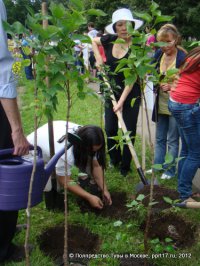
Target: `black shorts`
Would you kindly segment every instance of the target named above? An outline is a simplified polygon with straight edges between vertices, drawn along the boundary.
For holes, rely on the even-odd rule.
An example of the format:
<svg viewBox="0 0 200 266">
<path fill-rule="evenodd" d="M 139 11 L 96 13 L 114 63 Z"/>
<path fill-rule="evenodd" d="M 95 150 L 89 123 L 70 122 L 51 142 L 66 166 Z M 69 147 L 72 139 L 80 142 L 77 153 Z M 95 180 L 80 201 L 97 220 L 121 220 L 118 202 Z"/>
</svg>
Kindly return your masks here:
<svg viewBox="0 0 200 266">
<path fill-rule="evenodd" d="M 89 58 L 90 65 L 92 69 L 96 68 L 95 64 L 96 60 L 94 54 L 93 50 L 92 52 L 91 50 Z"/>
</svg>

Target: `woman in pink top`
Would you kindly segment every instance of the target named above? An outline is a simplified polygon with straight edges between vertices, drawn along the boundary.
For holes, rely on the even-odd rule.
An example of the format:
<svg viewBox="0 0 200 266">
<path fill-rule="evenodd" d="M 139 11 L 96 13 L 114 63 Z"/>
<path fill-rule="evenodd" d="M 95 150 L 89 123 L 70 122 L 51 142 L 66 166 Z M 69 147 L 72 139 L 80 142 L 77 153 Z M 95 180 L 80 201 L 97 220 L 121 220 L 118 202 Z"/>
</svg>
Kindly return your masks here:
<svg viewBox="0 0 200 266">
<path fill-rule="evenodd" d="M 192 50 L 187 56 L 182 65 L 180 72 L 180 76 L 174 88 L 170 93 L 169 105 L 169 109 L 176 120 L 180 130 L 180 134 L 182 142 L 182 146 L 180 156 L 184 158 L 179 161 L 178 170 L 178 191 L 179 191 L 181 200 L 186 201 L 194 201 L 192 193 L 192 180 L 197 170 L 200 166 L 200 46 Z"/>
</svg>

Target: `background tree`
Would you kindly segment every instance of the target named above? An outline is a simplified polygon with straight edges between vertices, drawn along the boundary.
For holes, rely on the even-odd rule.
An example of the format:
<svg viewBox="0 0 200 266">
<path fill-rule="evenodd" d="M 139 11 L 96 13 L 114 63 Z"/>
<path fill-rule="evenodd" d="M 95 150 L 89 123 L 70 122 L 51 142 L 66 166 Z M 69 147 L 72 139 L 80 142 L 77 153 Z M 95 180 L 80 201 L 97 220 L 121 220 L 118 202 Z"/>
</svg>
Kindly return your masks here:
<svg viewBox="0 0 200 266">
<path fill-rule="evenodd" d="M 36 14 L 41 8 L 41 2 L 43 1 L 37 0 L 32 1 L 28 0 L 4 0 L 4 4 L 5 4 L 7 10 L 8 22 L 12 24 L 13 22 L 18 21 L 25 25 L 25 21 L 27 16 L 28 10 L 27 12 L 27 7 L 31 7 L 34 11 Z"/>
<path fill-rule="evenodd" d="M 174 16 L 174 19 L 172 21 L 178 28 L 184 38 L 193 37 L 200 39 L 200 30 L 199 32 L 200 24 L 199 16 L 200 12 L 200 4 L 199 0 L 179 0 L 175 1 L 161 0 L 156 0 L 160 7 L 160 9 L 163 15 L 167 15 Z M 125 7 L 129 8 L 133 11 L 141 12 L 149 10 L 149 7 L 152 1 L 150 0 L 129 0 L 127 3 L 127 0 L 109 0 L 111 1 L 103 0 L 83 0 L 84 5 L 86 10 L 91 8 L 103 10 L 109 16 L 102 18 L 94 16 L 88 16 L 86 21 L 94 21 L 97 29 L 103 29 L 110 22 L 113 11 L 118 8 Z M 37 13 L 39 12 L 41 4 L 41 0 L 4 0 L 4 2 L 8 11 L 8 22 L 12 23 L 15 21 L 19 21 L 25 25 L 25 20 L 27 13 L 26 6 L 30 7 Z M 68 1 L 64 0 L 54 0 L 58 3 L 63 3 L 64 6 L 66 6 Z M 49 3 L 53 1 L 48 0 Z M 85 25 L 85 29 L 87 28 Z"/>
<path fill-rule="evenodd" d="M 163 15 L 169 15 L 174 17 L 172 21 L 177 27 L 181 33 L 184 38 L 193 37 L 200 39 L 200 30 L 199 32 L 200 24 L 199 16 L 200 12 L 200 4 L 199 0 L 179 0 L 175 1 L 161 0 L 156 0 L 156 3 L 159 4 L 161 11 Z M 103 0 L 92 0 L 94 1 L 87 0 L 83 0 L 86 8 L 94 8 L 103 10 L 109 16 L 99 19 L 92 17 L 88 18 L 88 20 L 94 21 L 97 29 L 102 29 L 110 22 L 111 16 L 114 10 L 121 7 L 125 7 L 129 8 L 133 11 L 142 12 L 148 11 L 152 0 L 129 0 L 127 3 L 127 0 L 109 0 L 111 1 Z M 161 27 L 158 24 L 157 27 Z"/>
</svg>

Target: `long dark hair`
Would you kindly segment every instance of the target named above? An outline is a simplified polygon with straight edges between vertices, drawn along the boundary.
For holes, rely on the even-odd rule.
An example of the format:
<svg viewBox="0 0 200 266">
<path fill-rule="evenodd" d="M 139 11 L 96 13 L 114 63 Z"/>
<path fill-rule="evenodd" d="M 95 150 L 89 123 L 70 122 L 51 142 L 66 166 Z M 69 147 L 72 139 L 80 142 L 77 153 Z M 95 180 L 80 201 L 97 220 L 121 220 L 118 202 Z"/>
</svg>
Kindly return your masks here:
<svg viewBox="0 0 200 266">
<path fill-rule="evenodd" d="M 181 73 L 185 72 L 190 73 L 191 73 L 198 69 L 199 67 L 200 69 L 200 48 L 199 46 L 195 48 L 190 51 L 187 55 L 181 66 Z"/>
<path fill-rule="evenodd" d="M 86 126 L 81 127 L 77 130 L 76 134 L 80 137 L 81 141 L 77 143 L 73 146 L 73 150 L 75 161 L 75 165 L 82 171 L 86 171 L 87 165 L 88 167 L 89 164 L 91 173 L 92 173 L 92 160 L 94 155 L 95 155 L 99 163 L 102 167 L 104 170 L 106 166 L 105 151 L 105 140 L 103 132 L 101 128 L 97 126 L 92 125 L 88 125 Z M 93 151 L 93 146 L 96 145 L 101 145 L 101 147 L 98 151 L 94 152 Z"/>
</svg>

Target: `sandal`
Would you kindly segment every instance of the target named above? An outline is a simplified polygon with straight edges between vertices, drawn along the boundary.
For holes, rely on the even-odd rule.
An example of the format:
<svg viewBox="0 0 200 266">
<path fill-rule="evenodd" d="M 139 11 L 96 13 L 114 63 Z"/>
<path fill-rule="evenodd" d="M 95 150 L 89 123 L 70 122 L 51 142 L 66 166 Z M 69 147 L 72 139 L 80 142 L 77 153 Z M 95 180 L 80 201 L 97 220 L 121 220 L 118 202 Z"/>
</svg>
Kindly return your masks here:
<svg viewBox="0 0 200 266">
<path fill-rule="evenodd" d="M 183 201 L 183 203 L 192 202 L 198 202 L 196 200 L 191 197 L 187 198 L 187 199 Z"/>
<path fill-rule="evenodd" d="M 194 198 L 199 198 L 200 200 L 200 193 L 198 192 L 194 192 L 196 193 L 193 193 L 191 197 Z"/>
</svg>

